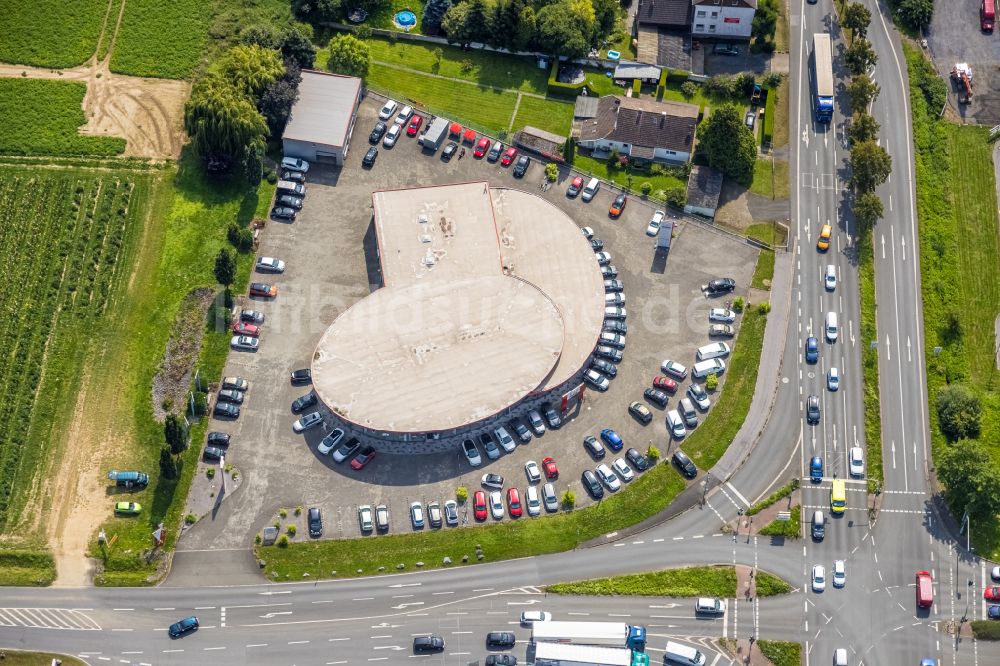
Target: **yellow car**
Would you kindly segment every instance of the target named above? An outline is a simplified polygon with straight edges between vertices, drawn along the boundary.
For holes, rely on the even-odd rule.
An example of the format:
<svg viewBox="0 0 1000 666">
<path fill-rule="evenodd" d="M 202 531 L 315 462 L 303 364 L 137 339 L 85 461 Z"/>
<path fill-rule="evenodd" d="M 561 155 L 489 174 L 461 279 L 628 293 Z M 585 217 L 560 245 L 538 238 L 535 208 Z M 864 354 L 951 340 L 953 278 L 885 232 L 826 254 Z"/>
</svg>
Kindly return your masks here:
<svg viewBox="0 0 1000 666">
<path fill-rule="evenodd" d="M 140 504 L 135 502 L 117 502 L 115 505 L 115 513 L 118 515 L 138 515 L 141 511 L 142 508 Z"/>
<path fill-rule="evenodd" d="M 832 233 L 832 229 L 831 225 L 827 224 L 822 227 L 817 244 L 817 248 L 822 251 L 828 250 Z"/>
</svg>

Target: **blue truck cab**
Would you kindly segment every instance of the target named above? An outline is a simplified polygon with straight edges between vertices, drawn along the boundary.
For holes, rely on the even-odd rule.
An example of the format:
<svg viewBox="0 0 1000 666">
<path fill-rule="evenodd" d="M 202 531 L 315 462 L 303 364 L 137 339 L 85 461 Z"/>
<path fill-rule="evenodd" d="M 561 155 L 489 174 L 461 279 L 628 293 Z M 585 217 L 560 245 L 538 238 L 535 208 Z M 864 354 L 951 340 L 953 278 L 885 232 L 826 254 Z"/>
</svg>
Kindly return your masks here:
<svg viewBox="0 0 1000 666">
<path fill-rule="evenodd" d="M 641 625 L 628 625 L 628 635 L 626 641 L 626 647 L 634 651 L 644 652 L 646 645 L 646 627 Z"/>
<path fill-rule="evenodd" d="M 810 480 L 814 482 L 821 482 L 823 477 L 823 461 L 821 457 L 816 456 L 811 459 L 810 466 Z"/>
</svg>

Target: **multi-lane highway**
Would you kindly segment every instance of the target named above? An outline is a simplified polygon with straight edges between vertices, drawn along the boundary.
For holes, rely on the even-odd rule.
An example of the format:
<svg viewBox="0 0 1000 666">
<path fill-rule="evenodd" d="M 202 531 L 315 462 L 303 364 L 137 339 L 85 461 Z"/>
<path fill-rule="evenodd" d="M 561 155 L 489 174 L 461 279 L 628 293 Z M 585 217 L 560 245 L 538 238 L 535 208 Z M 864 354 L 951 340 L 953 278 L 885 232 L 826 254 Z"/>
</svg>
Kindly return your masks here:
<svg viewBox="0 0 1000 666">
<path fill-rule="evenodd" d="M 894 175 L 879 191 L 887 212 L 875 235 L 883 441 L 866 444 L 883 447 L 885 482 L 878 518 L 871 517 L 865 480 L 848 476 L 847 453 L 851 446 L 864 446 L 860 350 L 873 341 L 860 339 L 855 227 L 845 199 L 847 149 L 842 131 L 846 105 L 841 97 L 829 127 L 812 121 L 812 34 L 827 31 L 834 36 L 835 71 L 842 77 L 839 54 L 843 43 L 828 0 L 809 6 L 801 0 L 791 5 L 792 173 L 791 304 L 778 385 L 770 420 L 749 460 L 731 477 L 710 491 L 704 504 L 640 535 L 573 552 L 493 564 L 355 580 L 215 587 L 208 576 L 202 588 L 5 590 L 0 606 L 0 646 L 59 650 L 84 656 L 90 663 L 201 664 L 349 664 L 416 659 L 462 665 L 486 655 L 485 632 L 510 629 L 518 635 L 514 653 L 523 661 L 530 632 L 517 623 L 522 609 L 547 609 L 563 619 L 613 620 L 647 625 L 654 657 L 668 638 L 702 646 L 712 665 L 731 662 L 717 651 L 717 639 L 759 637 L 802 641 L 808 663 L 829 663 L 836 647 L 849 649 L 851 664 L 915 664 L 927 657 L 962 666 L 992 663 L 970 638 L 957 639 L 945 630 L 949 620 L 982 617 L 987 567 L 955 546 L 929 502 L 926 394 L 907 85 L 897 37 L 874 6 L 869 36 L 880 58 L 874 76 L 883 90 L 871 111 L 883 126 L 879 139 L 893 157 Z M 645 598 L 603 599 L 546 596 L 541 588 L 551 583 L 698 563 L 735 564 L 775 573 L 793 583 L 793 593 L 772 599 L 729 599 L 726 615 L 715 619 L 695 618 L 690 600 Z M 738 523 L 738 513 L 788 479 L 808 476 L 807 465 L 813 455 L 824 458 L 824 481 L 815 484 L 803 479 L 803 517 L 820 508 L 829 516 L 824 540 L 785 541 L 731 534 L 722 526 Z M 814 593 L 808 584 L 811 566 L 822 563 L 829 571 L 838 558 L 847 562 L 847 587 Z M 934 573 L 936 604 L 929 612 L 916 612 L 913 573 L 921 568 Z M 448 642 L 443 654 L 417 657 L 409 650 L 413 635 L 439 633 Z M 190 613 L 200 616 L 201 630 L 180 640 L 168 639 L 165 627 Z M 832 479 L 847 479 L 847 510 L 841 518 L 828 515 Z M 808 395 L 820 396 L 822 415 L 817 426 L 806 422 L 804 407 Z M 837 312 L 840 330 L 836 342 L 826 341 L 822 323 L 827 312 Z M 805 363 L 802 345 L 811 334 L 821 341 L 818 363 Z M 835 228 L 829 251 L 818 253 L 815 240 L 823 223 Z M 830 366 L 840 369 L 840 389 L 828 391 L 825 378 Z M 824 288 L 823 271 L 831 263 L 839 277 L 834 290 Z"/>
</svg>

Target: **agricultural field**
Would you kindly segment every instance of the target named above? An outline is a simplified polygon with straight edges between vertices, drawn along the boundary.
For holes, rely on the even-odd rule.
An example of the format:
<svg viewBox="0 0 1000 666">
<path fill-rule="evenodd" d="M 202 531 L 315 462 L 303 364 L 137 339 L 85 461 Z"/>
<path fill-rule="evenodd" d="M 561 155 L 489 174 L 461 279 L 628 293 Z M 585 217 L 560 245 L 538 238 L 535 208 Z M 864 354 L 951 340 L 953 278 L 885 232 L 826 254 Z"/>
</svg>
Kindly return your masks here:
<svg viewBox="0 0 1000 666">
<path fill-rule="evenodd" d="M 127 0 L 126 7 L 116 39 L 110 65 L 112 71 L 136 76 L 181 79 L 189 78 L 197 67 L 208 36 L 208 30 L 212 12 L 205 2 L 197 0 L 173 0 L 166 2 L 159 0 Z"/>
<path fill-rule="evenodd" d="M 6 2 L 0 14 L 0 62 L 56 68 L 68 68 L 82 64 L 95 53 L 109 4 L 108 0 L 34 0 L 30 2 Z"/>
<path fill-rule="evenodd" d="M 72 409 L 85 356 L 119 288 L 130 272 L 130 261 L 143 214 L 143 200 L 150 178 L 142 174 L 0 167 L 0 254 L 3 258 L 2 288 L 5 298 L 0 318 L 0 336 L 5 342 L 0 363 L 0 532 L 28 533 L 45 518 L 24 509 L 41 500 L 37 481 L 53 463 L 51 443 Z"/>
<path fill-rule="evenodd" d="M 86 84 L 78 82 L 19 78 L 0 78 L 0 154 L 31 155 L 73 155 L 106 156 L 117 155 L 124 151 L 126 143 L 124 139 L 113 137 L 87 136 L 79 134 L 79 128 L 86 123 L 82 102 L 86 92 Z M 31 113 L 26 103 L 29 99 L 32 109 L 45 109 L 45 113 Z"/>
</svg>

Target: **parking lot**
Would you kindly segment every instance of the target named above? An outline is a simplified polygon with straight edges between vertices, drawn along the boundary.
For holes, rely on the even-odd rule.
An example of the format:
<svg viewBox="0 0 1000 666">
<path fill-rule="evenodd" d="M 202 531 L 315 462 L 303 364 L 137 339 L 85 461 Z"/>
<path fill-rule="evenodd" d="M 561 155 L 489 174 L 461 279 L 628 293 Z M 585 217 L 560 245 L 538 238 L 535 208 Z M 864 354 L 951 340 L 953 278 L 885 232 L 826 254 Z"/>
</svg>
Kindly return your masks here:
<svg viewBox="0 0 1000 666">
<path fill-rule="evenodd" d="M 523 468 L 525 461 L 554 457 L 561 473 L 555 491 L 574 490 L 579 506 L 590 502 L 579 481 L 583 470 L 597 466 L 581 447 L 583 438 L 610 426 L 620 434 L 626 445 L 644 452 L 651 442 L 666 452 L 667 438 L 662 409 L 649 404 L 655 418 L 645 427 L 626 413 L 630 402 L 640 399 L 666 357 L 692 366 L 696 347 L 709 343 L 707 311 L 731 297 L 707 299 L 700 287 L 715 277 L 733 277 L 738 285 L 734 296 L 746 295 L 758 252 L 739 240 L 697 224 L 679 223 L 668 258 L 658 260 L 645 229 L 653 209 L 637 198 L 630 199 L 621 218 L 610 220 L 607 209 L 617 192 L 604 185 L 591 203 L 565 197 L 571 174 L 566 169 L 555 184 L 544 190 L 544 166 L 534 159 L 524 179 L 513 179 L 509 168 L 473 158 L 471 148 L 449 162 L 421 150 L 415 139 L 403 136 L 392 149 L 380 147 L 374 168 L 362 169 L 361 161 L 382 100 L 372 96 L 362 103 L 346 165 L 341 169 L 314 165 L 307 175 L 305 205 L 294 223 L 270 221 L 263 233 L 259 254 L 278 257 L 288 264 L 284 274 L 252 276 L 279 287 L 276 299 L 247 299 L 243 305 L 266 313 L 258 352 L 232 352 L 224 374 L 246 378 L 251 383 L 239 420 L 213 420 L 210 429 L 233 433 L 227 461 L 241 471 L 243 482 L 216 514 L 201 521 L 179 544 L 179 549 L 244 548 L 262 527 L 271 523 L 279 507 L 316 506 L 323 510 L 325 537 L 359 537 L 357 506 L 387 503 L 391 517 L 390 533 L 409 532 L 408 504 L 453 499 L 458 486 L 467 486 L 471 497 L 484 473 L 499 473 L 523 492 L 527 482 Z M 581 406 L 560 430 L 550 431 L 511 453 L 472 470 L 459 451 L 421 456 L 380 455 L 360 473 L 317 453 L 316 447 L 335 419 L 300 436 L 292 432 L 291 402 L 310 388 L 290 384 L 289 371 L 307 366 L 320 336 L 339 314 L 378 287 L 371 219 L 372 190 L 488 180 L 493 187 L 517 187 L 544 197 L 567 212 L 580 227 L 590 226 L 604 243 L 624 285 L 628 314 L 627 347 L 608 392 L 588 391 Z M 460 506 L 460 521 L 472 523 L 471 502 Z M 690 379 L 670 398 L 668 409 L 674 409 Z M 398 400 L 406 401 L 406 386 L 399 386 Z M 609 465 L 619 453 L 603 459 Z M 298 540 L 308 539 L 300 529 Z"/>
<path fill-rule="evenodd" d="M 980 30 L 980 12 L 981 0 L 958 0 L 946 10 L 935 11 L 927 35 L 928 46 L 937 70 L 949 84 L 949 100 L 952 107 L 964 119 L 990 126 L 1000 123 L 1000 73 L 996 66 L 1000 59 L 1000 30 L 987 34 Z M 971 104 L 960 106 L 957 102 L 956 87 L 949 75 L 956 63 L 967 62 L 973 69 L 973 98 Z"/>
</svg>

